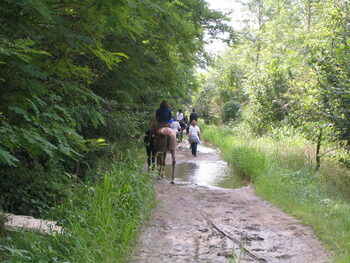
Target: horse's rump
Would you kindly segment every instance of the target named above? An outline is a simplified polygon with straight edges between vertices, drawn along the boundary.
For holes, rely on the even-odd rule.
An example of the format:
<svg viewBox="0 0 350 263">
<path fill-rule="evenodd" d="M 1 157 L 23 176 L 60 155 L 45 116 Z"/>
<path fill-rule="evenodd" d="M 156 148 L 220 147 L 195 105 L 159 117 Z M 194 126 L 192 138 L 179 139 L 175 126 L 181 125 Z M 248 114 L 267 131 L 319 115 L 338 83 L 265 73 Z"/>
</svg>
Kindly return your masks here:
<svg viewBox="0 0 350 263">
<path fill-rule="evenodd" d="M 175 150 L 176 146 L 176 136 L 175 138 L 175 142 L 173 136 L 166 135 L 162 134 L 156 134 L 154 138 L 154 143 L 153 141 L 155 151 L 158 152 L 167 152 L 168 150 L 173 151 L 171 150 Z"/>
</svg>

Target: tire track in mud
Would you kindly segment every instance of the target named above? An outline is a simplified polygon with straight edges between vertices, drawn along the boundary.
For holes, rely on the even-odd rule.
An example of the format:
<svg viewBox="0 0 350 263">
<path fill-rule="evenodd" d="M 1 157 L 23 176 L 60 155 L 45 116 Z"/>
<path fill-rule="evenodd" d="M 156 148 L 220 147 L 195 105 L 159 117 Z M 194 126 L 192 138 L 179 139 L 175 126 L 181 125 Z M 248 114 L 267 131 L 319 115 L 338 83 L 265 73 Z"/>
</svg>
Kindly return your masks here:
<svg viewBox="0 0 350 263">
<path fill-rule="evenodd" d="M 330 262 L 328 256 L 310 229 L 302 225 L 294 218 L 282 212 L 272 205 L 256 196 L 251 186 L 244 187 L 239 189 L 229 189 L 202 187 L 183 183 L 171 185 L 168 180 L 164 179 L 156 183 L 158 204 L 150 221 L 144 228 L 136 247 L 132 262 L 139 263 L 176 263 L 189 262 L 210 263 L 233 262 L 264 262 L 317 263 Z M 186 147 L 179 147 L 177 154 L 178 163 L 185 162 L 199 163 L 203 161 L 222 162 L 219 153 L 199 153 L 197 158 L 191 156 Z"/>
</svg>

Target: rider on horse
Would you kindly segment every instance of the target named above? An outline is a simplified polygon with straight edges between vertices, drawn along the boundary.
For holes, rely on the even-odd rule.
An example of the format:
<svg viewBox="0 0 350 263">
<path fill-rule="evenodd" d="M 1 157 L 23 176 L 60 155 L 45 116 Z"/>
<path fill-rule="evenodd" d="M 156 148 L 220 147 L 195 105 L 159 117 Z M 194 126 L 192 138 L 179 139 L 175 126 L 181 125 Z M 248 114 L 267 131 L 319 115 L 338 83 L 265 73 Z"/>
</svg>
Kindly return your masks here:
<svg viewBox="0 0 350 263">
<path fill-rule="evenodd" d="M 163 100 L 160 105 L 156 112 L 156 119 L 158 123 L 157 122 L 156 132 L 157 134 L 166 135 L 170 137 L 171 143 L 170 147 L 173 147 L 173 149 L 176 149 L 176 133 L 170 127 L 170 121 L 172 116 L 171 114 L 171 110 L 169 104 L 166 100 Z"/>
<path fill-rule="evenodd" d="M 176 146 L 177 146 L 176 134 L 173 129 L 170 128 L 169 122 L 171 118 L 171 110 L 168 102 L 164 100 L 160 105 L 159 109 L 157 109 L 156 113 L 156 117 L 157 123 L 155 128 L 154 147 L 157 154 L 157 162 L 159 166 L 160 170 L 160 175 L 163 176 L 164 172 L 165 160 L 167 152 L 170 151 L 172 158 L 172 174 L 171 183 L 174 183 L 176 158 L 175 155 Z"/>
<path fill-rule="evenodd" d="M 185 120 L 184 113 L 183 115 L 182 109 L 179 109 L 176 115 L 176 119 L 179 123 L 182 129 L 182 130 L 186 128 L 187 124 L 186 125 Z"/>
</svg>

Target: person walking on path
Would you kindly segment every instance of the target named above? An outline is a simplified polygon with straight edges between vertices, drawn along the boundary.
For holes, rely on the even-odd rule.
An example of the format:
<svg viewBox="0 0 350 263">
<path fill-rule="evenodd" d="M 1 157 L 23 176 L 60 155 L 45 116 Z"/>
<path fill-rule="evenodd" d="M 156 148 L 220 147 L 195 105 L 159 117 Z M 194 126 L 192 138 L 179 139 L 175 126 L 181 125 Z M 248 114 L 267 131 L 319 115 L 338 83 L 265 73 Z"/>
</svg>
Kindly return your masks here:
<svg viewBox="0 0 350 263">
<path fill-rule="evenodd" d="M 189 119 L 190 117 L 190 122 L 191 124 L 194 119 L 197 123 L 198 121 L 198 114 L 196 113 L 194 107 L 192 110 L 192 114 L 191 112 Z"/>
<path fill-rule="evenodd" d="M 191 124 L 194 119 L 197 123 L 198 119 L 198 114 L 196 113 L 194 108 L 193 108 L 191 113 L 189 117 L 189 125 L 190 123 L 189 127 L 188 125 L 186 129 L 187 134 L 189 134 L 189 129 L 191 125 Z"/>
<path fill-rule="evenodd" d="M 197 146 L 200 142 L 200 130 L 198 126 L 196 121 L 194 120 L 193 119 L 189 128 L 189 142 L 191 146 L 191 149 L 192 155 L 196 157 L 197 155 Z"/>
<path fill-rule="evenodd" d="M 178 141 L 179 139 L 179 133 L 181 130 L 182 129 L 180 124 L 175 118 L 174 116 L 174 120 L 170 125 L 170 126 L 174 131 L 176 133 L 176 137 Z"/>
</svg>

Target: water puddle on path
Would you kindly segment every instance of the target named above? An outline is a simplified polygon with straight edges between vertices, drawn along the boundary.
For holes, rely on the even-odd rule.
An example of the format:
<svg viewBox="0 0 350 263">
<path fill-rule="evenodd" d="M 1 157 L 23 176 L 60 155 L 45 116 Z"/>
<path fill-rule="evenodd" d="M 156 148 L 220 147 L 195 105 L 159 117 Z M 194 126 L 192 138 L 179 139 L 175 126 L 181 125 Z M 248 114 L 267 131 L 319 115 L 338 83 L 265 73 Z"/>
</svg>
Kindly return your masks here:
<svg viewBox="0 0 350 263">
<path fill-rule="evenodd" d="M 176 164 L 176 178 L 177 184 L 187 184 L 200 186 L 217 187 L 229 189 L 234 189 L 243 187 L 249 184 L 248 182 L 241 178 L 235 170 L 229 165 L 224 161 L 220 160 L 212 160 L 212 155 L 219 155 L 219 151 L 205 144 L 201 144 L 198 149 L 198 159 L 192 159 L 197 157 L 188 156 L 188 162 L 184 162 Z M 166 175 L 171 175 L 171 166 L 167 164 L 166 169 Z M 185 151 L 191 151 L 186 149 Z"/>
<path fill-rule="evenodd" d="M 206 144 L 202 144 L 198 145 L 198 151 L 199 155 L 201 153 L 207 154 L 214 153 L 219 153 L 219 151 L 218 150 L 213 148 Z"/>
</svg>

